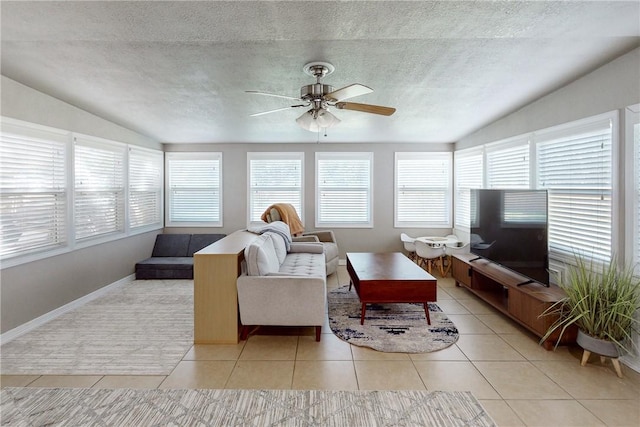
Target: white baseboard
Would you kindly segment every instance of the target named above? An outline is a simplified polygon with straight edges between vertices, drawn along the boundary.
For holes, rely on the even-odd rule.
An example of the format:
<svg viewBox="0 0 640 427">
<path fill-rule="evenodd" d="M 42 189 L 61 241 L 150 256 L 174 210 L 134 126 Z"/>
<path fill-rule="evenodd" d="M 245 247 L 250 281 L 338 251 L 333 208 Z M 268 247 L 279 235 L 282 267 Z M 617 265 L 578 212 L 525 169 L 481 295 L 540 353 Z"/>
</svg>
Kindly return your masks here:
<svg viewBox="0 0 640 427">
<path fill-rule="evenodd" d="M 109 291 L 136 279 L 134 273 L 115 282 L 105 286 L 93 292 L 75 300 L 23 324 L 0 335 L 0 345 L 5 344 L 30 331 L 58 317 L 91 301 L 103 295 Z"/>
<path fill-rule="evenodd" d="M 620 359 L 623 364 L 624 364 L 631 369 L 639 373 L 640 373 L 640 358 L 636 356 L 635 358 L 630 357 L 629 355 L 625 355 Z"/>
</svg>

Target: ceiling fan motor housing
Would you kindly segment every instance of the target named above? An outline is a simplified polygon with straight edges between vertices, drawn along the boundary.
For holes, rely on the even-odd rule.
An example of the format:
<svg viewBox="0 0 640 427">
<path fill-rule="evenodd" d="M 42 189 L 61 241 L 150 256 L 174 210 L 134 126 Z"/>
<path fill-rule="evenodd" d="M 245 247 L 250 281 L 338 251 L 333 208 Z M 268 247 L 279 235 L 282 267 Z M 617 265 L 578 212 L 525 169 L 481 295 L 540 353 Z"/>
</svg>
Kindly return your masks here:
<svg viewBox="0 0 640 427">
<path fill-rule="evenodd" d="M 311 101 L 317 99 L 321 99 L 325 95 L 334 91 L 333 86 L 319 83 L 315 83 L 317 84 L 313 84 L 302 86 L 300 92 L 300 99 L 307 100 Z"/>
</svg>

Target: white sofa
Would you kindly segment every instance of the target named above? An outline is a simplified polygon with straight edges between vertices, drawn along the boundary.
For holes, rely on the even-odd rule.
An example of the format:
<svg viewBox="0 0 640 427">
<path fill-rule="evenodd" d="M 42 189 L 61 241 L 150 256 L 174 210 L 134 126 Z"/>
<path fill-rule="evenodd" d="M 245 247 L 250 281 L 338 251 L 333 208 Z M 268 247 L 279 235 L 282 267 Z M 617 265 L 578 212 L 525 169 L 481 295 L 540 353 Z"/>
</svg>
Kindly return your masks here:
<svg viewBox="0 0 640 427">
<path fill-rule="evenodd" d="M 262 325 L 295 326 L 316 326 L 316 341 L 320 341 L 321 328 L 325 321 L 327 300 L 325 258 L 322 243 L 292 242 L 290 237 L 282 236 L 286 233 L 263 230 L 261 235 L 245 248 L 244 254 L 247 271 L 237 278 L 238 301 L 242 326 L 241 339 L 246 339 L 251 326 Z"/>
</svg>

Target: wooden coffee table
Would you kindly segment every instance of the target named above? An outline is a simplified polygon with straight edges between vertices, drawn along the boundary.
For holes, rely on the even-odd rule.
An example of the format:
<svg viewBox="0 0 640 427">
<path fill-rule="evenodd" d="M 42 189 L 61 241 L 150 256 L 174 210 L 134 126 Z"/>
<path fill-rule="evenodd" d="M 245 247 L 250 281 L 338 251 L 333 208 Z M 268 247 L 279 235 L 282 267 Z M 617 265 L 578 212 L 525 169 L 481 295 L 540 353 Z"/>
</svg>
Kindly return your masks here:
<svg viewBox="0 0 640 427">
<path fill-rule="evenodd" d="M 437 301 L 437 284 L 436 279 L 401 253 L 346 253 L 347 267 L 350 278 L 349 290 L 353 284 L 362 304 L 361 315 L 361 324 L 363 324 L 366 311 L 366 303 L 422 303 L 424 307 L 427 321 L 430 325 L 428 301 Z"/>
</svg>

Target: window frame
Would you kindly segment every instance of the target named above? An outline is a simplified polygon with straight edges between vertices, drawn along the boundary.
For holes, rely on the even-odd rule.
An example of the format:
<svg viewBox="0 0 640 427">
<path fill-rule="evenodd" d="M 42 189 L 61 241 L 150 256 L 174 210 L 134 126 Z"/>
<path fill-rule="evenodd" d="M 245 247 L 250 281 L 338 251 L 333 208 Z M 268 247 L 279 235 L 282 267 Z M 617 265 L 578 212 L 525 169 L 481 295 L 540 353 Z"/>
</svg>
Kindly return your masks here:
<svg viewBox="0 0 640 427">
<path fill-rule="evenodd" d="M 635 274 L 640 276 L 640 140 L 640 108 L 640 104 L 637 104 L 626 107 L 625 112 L 625 139 L 624 137 L 625 167 L 625 230 L 624 235 L 629 236 L 625 241 L 625 259 L 628 264 L 634 266 Z M 632 236 L 636 236 L 635 240 Z"/>
<path fill-rule="evenodd" d="M 281 191 L 286 191 L 297 192 L 299 195 L 300 206 L 298 207 L 293 203 L 303 225 L 305 216 L 304 207 L 304 191 L 305 185 L 304 174 L 305 162 L 304 157 L 304 152 L 247 152 L 247 217 L 246 219 L 248 226 L 255 225 L 261 223 L 261 219 L 252 218 L 252 213 L 254 210 L 254 198 L 253 200 L 254 191 L 263 191 L 268 192 L 270 188 L 274 192 Z M 285 187 L 276 187 L 266 186 L 258 188 L 253 186 L 252 177 L 252 161 L 271 162 L 269 161 L 277 162 L 290 161 L 299 162 L 300 167 L 298 172 L 299 178 L 299 186 Z M 278 199 L 265 204 L 257 211 L 261 214 L 270 206 L 275 203 L 286 203 L 291 202 Z"/>
<path fill-rule="evenodd" d="M 165 189 L 165 206 L 164 217 L 165 227 L 210 227 L 214 228 L 223 227 L 224 210 L 223 187 L 223 152 L 165 152 L 164 161 Z M 186 191 L 191 191 L 209 189 L 214 192 L 218 193 L 219 202 L 217 206 L 219 221 L 200 221 L 194 220 L 184 221 L 172 220 L 173 193 L 172 184 L 172 173 L 171 162 L 176 161 L 202 161 L 204 160 L 217 161 L 218 172 L 217 177 L 218 186 L 202 187 L 195 188 L 190 186 Z"/>
<path fill-rule="evenodd" d="M 374 185 L 374 152 L 315 152 L 315 199 L 316 203 L 315 224 L 315 228 L 322 228 L 326 227 L 337 228 L 373 228 L 374 224 L 373 213 Z M 338 187 L 324 187 L 320 185 L 321 162 L 328 161 L 350 161 L 348 160 L 363 161 L 368 163 L 368 185 L 364 190 L 366 193 L 366 220 L 359 222 L 337 221 L 321 221 L 322 210 L 321 195 L 324 188 L 339 192 L 345 191 L 344 186 Z M 361 191 L 364 187 L 359 187 Z"/>
<path fill-rule="evenodd" d="M 472 217 L 471 212 L 467 215 L 459 208 L 466 203 L 470 212 L 471 208 L 470 189 L 480 189 L 484 188 L 485 172 L 485 158 L 484 154 L 485 148 L 484 146 L 474 147 L 462 150 L 455 151 L 453 158 L 453 166 L 454 182 L 453 189 L 454 193 L 453 197 L 454 201 L 454 217 L 453 228 L 469 233 Z M 461 177 L 463 170 L 461 170 L 461 162 L 468 159 L 475 159 L 480 161 L 479 182 L 477 186 L 463 187 L 460 186 Z M 466 219 L 469 223 L 462 223 Z M 467 200 L 462 200 L 465 196 Z"/>
<path fill-rule="evenodd" d="M 394 228 L 452 228 L 453 182 L 453 156 L 452 152 L 395 152 L 394 167 Z M 405 191 L 415 193 L 424 193 L 426 198 L 422 199 L 422 203 L 428 205 L 432 199 L 428 198 L 426 193 L 431 192 L 443 192 L 444 196 L 442 200 L 442 212 L 435 212 L 436 216 L 440 216 L 441 221 L 401 221 L 399 218 L 401 207 L 399 203 L 400 194 Z M 414 160 L 425 163 L 421 165 L 421 171 L 424 171 L 423 180 L 422 185 L 417 185 L 406 188 L 400 188 L 400 175 L 403 162 Z M 445 186 L 430 185 L 430 182 L 434 182 L 432 173 L 437 169 L 429 166 L 440 162 L 445 162 L 445 173 L 448 175 L 444 178 Z"/>
</svg>

